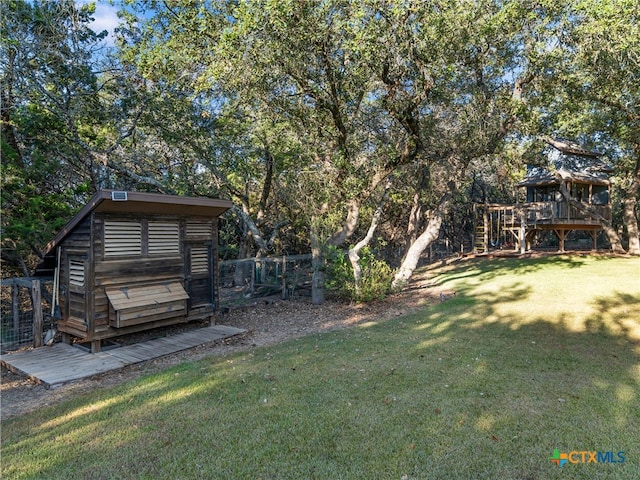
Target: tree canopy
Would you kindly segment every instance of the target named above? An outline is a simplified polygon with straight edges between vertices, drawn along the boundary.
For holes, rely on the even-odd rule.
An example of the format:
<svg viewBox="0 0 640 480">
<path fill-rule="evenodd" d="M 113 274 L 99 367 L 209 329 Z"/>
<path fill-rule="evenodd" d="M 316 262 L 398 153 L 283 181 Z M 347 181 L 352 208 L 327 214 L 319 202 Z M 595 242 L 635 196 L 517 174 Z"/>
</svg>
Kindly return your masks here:
<svg viewBox="0 0 640 480">
<path fill-rule="evenodd" d="M 3 260 L 26 271 L 47 238 L 96 189 L 112 187 L 231 198 L 235 204 L 226 234 L 230 254 L 243 256 L 313 251 L 320 303 L 327 247 L 372 244 L 373 252 L 397 270 L 395 283 L 406 282 L 426 246 L 443 236 L 458 249 L 470 238 L 469 204 L 493 197 L 512 202 L 515 183 L 538 137 L 568 136 L 605 150 L 617 167 L 619 214 L 612 227 L 624 226 L 630 253 L 640 253 L 636 208 L 640 186 L 638 129 L 639 41 L 637 2 L 631 0 L 481 1 L 388 2 L 379 0 L 279 1 L 122 1 L 115 47 L 102 51 L 105 33 L 90 30 L 94 4 L 78 7 L 72 2 L 3 2 L 2 65 L 2 156 Z"/>
</svg>

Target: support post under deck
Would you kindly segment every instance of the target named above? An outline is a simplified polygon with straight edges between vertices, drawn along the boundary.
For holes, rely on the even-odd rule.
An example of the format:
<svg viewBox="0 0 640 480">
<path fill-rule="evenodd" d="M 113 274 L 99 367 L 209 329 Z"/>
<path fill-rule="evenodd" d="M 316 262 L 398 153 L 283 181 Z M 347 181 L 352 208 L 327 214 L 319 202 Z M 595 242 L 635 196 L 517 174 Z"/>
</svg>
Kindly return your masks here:
<svg viewBox="0 0 640 480">
<path fill-rule="evenodd" d="M 489 227 L 490 229 L 489 220 L 489 212 L 488 205 L 485 204 L 483 215 L 483 223 L 484 229 L 483 238 L 484 254 L 488 253 L 489 249 Z"/>
<path fill-rule="evenodd" d="M 559 248 L 558 251 L 561 252 L 565 252 L 565 239 L 568 232 L 568 230 L 560 229 L 556 229 L 558 230 L 554 230 L 554 231 L 558 237 L 559 244 Z"/>
<path fill-rule="evenodd" d="M 520 211 L 520 229 L 519 233 L 520 253 L 522 254 L 526 253 L 526 231 L 525 216 L 524 211 Z"/>
</svg>

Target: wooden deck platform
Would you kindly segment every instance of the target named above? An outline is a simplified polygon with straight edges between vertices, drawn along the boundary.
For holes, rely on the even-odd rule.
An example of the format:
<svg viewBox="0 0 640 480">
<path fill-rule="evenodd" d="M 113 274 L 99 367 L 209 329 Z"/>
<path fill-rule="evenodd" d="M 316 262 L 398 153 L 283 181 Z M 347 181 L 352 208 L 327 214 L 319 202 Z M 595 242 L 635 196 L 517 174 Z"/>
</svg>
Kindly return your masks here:
<svg viewBox="0 0 640 480">
<path fill-rule="evenodd" d="M 41 347 L 0 356 L 1 364 L 13 372 L 25 375 L 49 388 L 54 388 L 63 384 L 159 357 L 214 341 L 238 335 L 246 332 L 246 330 L 220 325 L 214 325 L 131 345 L 121 346 L 93 354 L 81 347 L 61 343 L 57 343 L 49 347 Z"/>
</svg>

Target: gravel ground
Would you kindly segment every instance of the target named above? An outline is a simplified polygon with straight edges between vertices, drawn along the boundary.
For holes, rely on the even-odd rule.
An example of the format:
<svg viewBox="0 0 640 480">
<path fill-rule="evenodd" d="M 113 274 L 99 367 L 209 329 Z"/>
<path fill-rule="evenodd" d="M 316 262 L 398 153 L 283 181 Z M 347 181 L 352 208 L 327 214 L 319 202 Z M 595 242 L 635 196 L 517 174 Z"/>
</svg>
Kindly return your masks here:
<svg viewBox="0 0 640 480">
<path fill-rule="evenodd" d="M 383 300 L 366 304 L 349 304 L 331 300 L 320 306 L 312 305 L 309 298 L 299 298 L 283 301 L 276 298 L 260 299 L 251 304 L 230 310 L 226 313 L 217 315 L 215 323 L 246 329 L 247 334 L 203 345 L 145 362 L 66 384 L 55 389 L 47 389 L 24 377 L 13 373 L 3 368 L 0 389 L 1 420 L 18 416 L 48 405 L 54 404 L 91 390 L 110 387 L 133 378 L 162 370 L 172 365 L 213 355 L 225 355 L 258 347 L 275 344 L 293 338 L 315 333 L 354 326 L 368 321 L 381 321 L 408 313 L 440 299 L 440 292 L 429 285 L 425 276 L 413 279 L 408 288 Z M 158 331 L 129 336 L 117 341 L 124 343 L 142 341 L 150 335 L 158 336 Z M 197 328 L 199 324 L 190 324 L 167 329 L 160 333 L 164 335 L 187 328 Z"/>
</svg>

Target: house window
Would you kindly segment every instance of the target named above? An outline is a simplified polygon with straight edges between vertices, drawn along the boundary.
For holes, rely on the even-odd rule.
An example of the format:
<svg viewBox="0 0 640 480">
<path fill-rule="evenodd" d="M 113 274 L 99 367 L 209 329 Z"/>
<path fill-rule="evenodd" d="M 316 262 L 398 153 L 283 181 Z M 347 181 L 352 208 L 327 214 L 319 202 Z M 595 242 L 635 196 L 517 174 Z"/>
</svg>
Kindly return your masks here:
<svg viewBox="0 0 640 480">
<path fill-rule="evenodd" d="M 593 185 L 592 202 L 595 205 L 609 205 L 609 191 L 607 186 L 601 185 Z"/>
<path fill-rule="evenodd" d="M 104 256 L 141 255 L 142 251 L 142 226 L 140 221 L 105 221 L 104 226 Z"/>
<path fill-rule="evenodd" d="M 179 244 L 180 236 L 179 226 L 177 222 L 148 222 L 148 254 L 155 254 L 176 255 L 180 253 L 180 242 Z"/>
<path fill-rule="evenodd" d="M 584 184 L 577 183 L 573 183 L 571 190 L 571 197 L 579 202 L 583 202 L 587 203 L 589 200 L 589 189 L 588 185 Z"/>
</svg>

